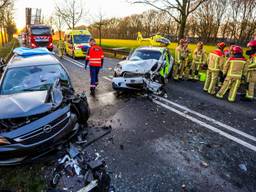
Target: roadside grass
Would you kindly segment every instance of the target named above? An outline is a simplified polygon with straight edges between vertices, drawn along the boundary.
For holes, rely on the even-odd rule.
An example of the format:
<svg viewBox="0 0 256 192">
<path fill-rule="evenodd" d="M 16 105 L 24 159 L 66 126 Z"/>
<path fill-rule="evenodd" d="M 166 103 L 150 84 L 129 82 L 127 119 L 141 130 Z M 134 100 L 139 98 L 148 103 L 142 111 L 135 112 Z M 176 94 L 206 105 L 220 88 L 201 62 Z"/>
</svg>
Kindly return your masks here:
<svg viewBox="0 0 256 192">
<path fill-rule="evenodd" d="M 43 191 L 45 188 L 45 182 L 43 176 L 41 175 L 42 171 L 42 165 L 40 164 L 36 166 L 31 166 L 27 165 L 23 166 L 17 166 L 16 168 L 12 167 L 1 168 L 0 172 L 3 178 L 4 179 L 0 179 L 0 191 L 3 190 L 7 190 L 23 192 L 32 191 Z"/>
<path fill-rule="evenodd" d="M 6 46 L 0 47 L 0 58 L 2 58 L 6 61 L 8 61 L 12 55 L 12 51 L 16 46 L 17 48 L 19 44 L 17 39 L 13 39 L 13 40 L 5 45 Z"/>
<path fill-rule="evenodd" d="M 148 46 L 150 45 L 145 43 L 141 44 L 139 41 L 135 40 L 129 40 L 111 39 L 102 39 L 102 45 L 103 47 L 112 48 L 122 48 L 122 47 L 129 50 L 142 46 Z M 172 43 L 167 47 L 169 48 L 171 53 L 174 55 L 175 49 L 177 47 L 177 43 Z M 204 47 L 206 52 L 208 53 L 215 49 L 215 46 L 211 45 L 205 45 Z M 192 52 L 196 47 L 196 44 L 189 44 L 189 48 Z M 97 43 L 99 43 L 99 41 L 97 38 Z"/>
</svg>

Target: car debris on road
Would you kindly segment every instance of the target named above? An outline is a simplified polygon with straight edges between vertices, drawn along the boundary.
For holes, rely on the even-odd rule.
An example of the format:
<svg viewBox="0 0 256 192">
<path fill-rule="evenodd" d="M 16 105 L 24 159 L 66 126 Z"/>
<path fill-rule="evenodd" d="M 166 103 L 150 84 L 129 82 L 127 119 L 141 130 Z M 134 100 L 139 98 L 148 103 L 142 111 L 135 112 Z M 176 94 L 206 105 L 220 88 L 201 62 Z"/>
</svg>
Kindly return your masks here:
<svg viewBox="0 0 256 192">
<path fill-rule="evenodd" d="M 62 187 L 58 185 L 62 177 L 68 177 L 66 178 L 74 177 L 79 178 L 82 183 L 80 183 L 80 186 L 85 185 L 78 191 L 85 192 L 109 192 L 110 186 L 110 177 L 107 171 L 107 167 L 105 161 L 96 153 L 93 157 L 89 155 L 86 151 L 78 148 L 80 146 L 76 146 L 70 143 L 68 149 L 67 147 L 66 153 L 62 158 L 58 159 L 56 168 L 54 169 L 52 178 L 51 183 L 51 187 L 55 189 L 62 188 L 62 189 L 67 187 Z M 66 189 L 70 191 L 72 189 Z"/>
</svg>

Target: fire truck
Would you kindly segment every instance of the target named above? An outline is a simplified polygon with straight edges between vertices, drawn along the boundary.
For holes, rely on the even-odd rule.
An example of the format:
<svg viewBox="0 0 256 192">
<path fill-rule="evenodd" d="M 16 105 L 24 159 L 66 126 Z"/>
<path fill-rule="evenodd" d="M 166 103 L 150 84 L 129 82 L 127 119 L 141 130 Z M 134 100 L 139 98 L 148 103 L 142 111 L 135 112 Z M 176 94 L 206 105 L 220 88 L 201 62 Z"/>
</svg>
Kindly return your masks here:
<svg viewBox="0 0 256 192">
<path fill-rule="evenodd" d="M 26 29 L 26 36 L 25 38 L 26 46 L 31 48 L 44 47 L 51 51 L 53 50 L 53 31 L 51 27 L 43 24 L 34 24 L 32 25 L 28 25 Z"/>
</svg>

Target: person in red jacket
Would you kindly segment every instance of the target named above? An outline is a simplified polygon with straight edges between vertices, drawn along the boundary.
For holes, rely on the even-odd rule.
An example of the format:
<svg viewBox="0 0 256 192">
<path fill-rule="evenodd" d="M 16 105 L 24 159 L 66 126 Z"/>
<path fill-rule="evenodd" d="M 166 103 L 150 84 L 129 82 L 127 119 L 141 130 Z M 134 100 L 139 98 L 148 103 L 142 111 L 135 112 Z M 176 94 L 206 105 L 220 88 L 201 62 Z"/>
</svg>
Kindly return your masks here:
<svg viewBox="0 0 256 192">
<path fill-rule="evenodd" d="M 99 72 L 103 65 L 104 58 L 104 54 L 103 49 L 99 46 L 96 45 L 96 43 L 95 39 L 91 39 L 89 43 L 90 44 L 90 48 L 89 48 L 87 53 L 85 65 L 85 68 L 86 70 L 89 62 L 90 70 L 90 75 L 91 79 L 90 90 L 92 95 L 96 94 L 95 93 L 95 90 L 98 84 L 98 76 Z"/>
</svg>

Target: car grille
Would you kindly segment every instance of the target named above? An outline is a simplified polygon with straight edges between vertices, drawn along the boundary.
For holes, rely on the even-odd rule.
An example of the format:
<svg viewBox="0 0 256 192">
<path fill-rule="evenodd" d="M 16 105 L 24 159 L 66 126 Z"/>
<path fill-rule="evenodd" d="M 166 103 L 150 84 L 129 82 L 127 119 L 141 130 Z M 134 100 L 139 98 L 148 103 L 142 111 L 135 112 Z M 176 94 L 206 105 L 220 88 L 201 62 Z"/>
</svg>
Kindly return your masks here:
<svg viewBox="0 0 256 192">
<path fill-rule="evenodd" d="M 36 143 L 48 139 L 62 130 L 68 122 L 69 120 L 69 115 L 67 114 L 65 114 L 56 119 L 47 125 L 43 126 L 36 130 L 20 137 L 14 139 L 15 141 L 25 145 L 28 145 Z"/>
<path fill-rule="evenodd" d="M 40 47 L 47 47 L 49 43 L 50 42 L 36 42 L 36 44 Z"/>
<path fill-rule="evenodd" d="M 137 73 L 124 72 L 123 75 L 124 78 L 130 78 L 141 77 L 144 75 Z"/>
</svg>

